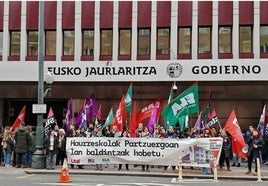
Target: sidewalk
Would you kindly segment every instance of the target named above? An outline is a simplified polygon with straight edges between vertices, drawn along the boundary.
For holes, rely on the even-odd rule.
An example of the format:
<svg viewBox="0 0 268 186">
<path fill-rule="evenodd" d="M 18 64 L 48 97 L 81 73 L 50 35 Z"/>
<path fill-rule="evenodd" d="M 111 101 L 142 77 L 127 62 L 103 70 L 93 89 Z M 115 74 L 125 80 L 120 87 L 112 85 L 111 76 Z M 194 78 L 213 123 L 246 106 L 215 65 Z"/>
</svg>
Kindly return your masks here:
<svg viewBox="0 0 268 186">
<path fill-rule="evenodd" d="M 134 167 L 133 165 L 129 165 L 129 171 L 126 170 L 124 165 L 122 166 L 122 170 L 118 171 L 118 165 L 113 165 L 103 166 L 103 171 L 95 170 L 95 166 L 91 165 L 86 165 L 88 166 L 84 166 L 84 169 L 78 169 L 76 165 L 72 170 L 69 165 L 69 175 L 80 174 L 84 175 L 88 174 L 93 175 L 116 175 L 120 176 L 121 175 L 136 176 L 163 177 L 178 178 L 178 170 L 175 174 L 170 168 L 166 172 L 162 172 L 163 169 L 156 167 L 150 168 L 150 172 L 141 172 L 141 166 Z M 250 181 L 258 180 L 257 176 L 253 175 L 253 171 L 251 174 L 245 174 L 247 167 L 246 163 L 242 163 L 241 167 L 231 167 L 231 171 L 227 171 L 225 166 L 222 170 L 217 169 L 218 175 L 219 180 L 225 179 L 236 180 L 252 180 Z M 190 167 L 184 167 L 182 171 L 182 179 L 187 178 L 187 179 L 191 178 L 200 179 L 214 179 L 214 174 L 203 175 L 199 168 L 194 168 L 194 170 L 190 169 Z M 23 169 L 27 174 L 60 174 L 62 166 L 57 166 L 55 170 L 37 169 L 33 169 L 29 168 Z M 261 168 L 261 181 L 268 181 L 268 166 L 264 164 Z M 6 167 L 1 167 L 2 169 Z M 252 167 L 255 168 L 255 165 Z M 12 168 L 15 169 L 17 168 Z"/>
</svg>

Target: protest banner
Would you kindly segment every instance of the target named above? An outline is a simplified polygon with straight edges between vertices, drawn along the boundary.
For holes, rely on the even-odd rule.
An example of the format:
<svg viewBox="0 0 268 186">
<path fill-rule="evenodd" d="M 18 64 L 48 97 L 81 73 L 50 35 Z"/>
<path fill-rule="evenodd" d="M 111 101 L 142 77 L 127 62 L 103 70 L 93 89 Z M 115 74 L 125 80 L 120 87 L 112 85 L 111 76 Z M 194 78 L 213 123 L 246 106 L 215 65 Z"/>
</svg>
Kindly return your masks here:
<svg viewBox="0 0 268 186">
<path fill-rule="evenodd" d="M 183 166 L 204 167 L 212 167 L 214 159 L 215 157 L 218 162 L 222 146 L 222 138 L 193 138 L 189 139 L 153 138 L 120 138 L 98 137 L 87 138 L 76 137 L 72 138 L 67 138 L 66 147 L 68 163 L 71 164 L 80 164 L 84 165 L 91 164 L 137 164 L 160 165 L 178 165 L 179 157 L 182 157 Z"/>
</svg>

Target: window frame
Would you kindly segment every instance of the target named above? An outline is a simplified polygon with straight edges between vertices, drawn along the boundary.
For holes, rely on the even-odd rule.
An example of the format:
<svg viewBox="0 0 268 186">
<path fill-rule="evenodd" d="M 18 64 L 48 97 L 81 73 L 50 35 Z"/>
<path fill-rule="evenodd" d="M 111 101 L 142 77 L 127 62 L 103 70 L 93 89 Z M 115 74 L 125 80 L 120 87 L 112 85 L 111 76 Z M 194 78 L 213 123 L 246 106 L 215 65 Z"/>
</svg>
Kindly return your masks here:
<svg viewBox="0 0 268 186">
<path fill-rule="evenodd" d="M 94 54 L 94 50 L 95 30 L 93 29 L 83 29 L 82 32 L 82 56 L 93 56 Z M 92 36 L 93 40 L 93 48 L 85 48 L 85 32 L 86 32 L 88 31 L 93 32 L 93 38 Z"/>
<path fill-rule="evenodd" d="M 75 52 L 75 30 L 63 30 L 62 33 L 63 31 L 63 36 L 62 34 L 63 38 L 62 45 L 63 45 L 62 56 L 74 56 Z M 72 52 L 68 52 L 68 54 L 65 54 L 65 48 L 68 48 L 64 45 L 66 44 L 65 40 L 66 42 L 65 37 L 65 32 L 73 32 L 73 49 L 70 51 L 73 51 L 73 55 Z"/>
<path fill-rule="evenodd" d="M 118 52 L 119 56 L 131 56 L 131 52 L 132 40 L 132 32 L 131 28 L 121 28 L 123 29 L 119 29 L 119 37 Z M 126 54 L 122 54 L 121 51 L 121 46 L 124 45 L 120 42 L 122 42 L 121 40 L 122 36 L 121 31 L 129 31 L 130 36 L 129 38 L 129 42 L 126 42 L 130 45 L 128 47 L 129 53 Z"/>
<path fill-rule="evenodd" d="M 150 56 L 151 52 L 151 28 L 138 28 L 137 41 L 138 39 L 137 44 L 137 56 Z M 143 35 L 148 36 L 148 45 L 145 50 L 148 50 L 144 52 L 141 51 L 144 51 L 139 49 L 141 48 L 142 50 L 142 47 L 140 47 L 141 41 L 141 36 L 145 36 Z M 148 31 L 148 34 L 144 35 L 146 34 L 140 34 L 140 30 L 141 32 L 143 29 L 145 33 L 145 30 Z"/>
<path fill-rule="evenodd" d="M 232 54 L 232 45 L 233 41 L 232 37 L 233 33 L 233 30 L 231 25 L 225 26 L 223 26 L 219 25 L 218 28 L 218 54 Z M 230 28 L 229 39 L 230 43 L 229 41 L 230 47 L 229 45 L 230 49 L 230 52 L 220 52 L 220 28 L 225 28 L 223 27 L 228 28 Z"/>
<path fill-rule="evenodd" d="M 10 41 L 9 52 L 9 56 L 13 57 L 16 56 L 20 56 L 21 50 L 20 44 L 21 40 L 21 31 L 19 30 L 11 30 L 10 33 Z M 12 34 L 16 32 L 19 33 L 19 45 L 18 43 L 19 47 L 19 52 L 18 53 L 20 54 L 12 54 L 12 45 L 13 47 L 12 43 L 15 41 L 12 42 Z"/>
<path fill-rule="evenodd" d="M 178 44 L 177 49 L 178 47 L 177 54 L 178 55 L 191 55 L 192 51 L 192 28 L 190 27 L 178 27 L 178 34 L 177 41 L 178 39 Z M 189 53 L 180 53 L 180 42 L 181 44 L 180 39 L 180 30 L 183 29 L 189 29 L 190 31 L 190 36 L 189 40 L 190 39 L 189 44 L 190 48 L 189 46 Z"/>
<path fill-rule="evenodd" d="M 113 52 L 113 29 L 101 29 L 100 32 L 100 56 L 112 56 Z M 111 50 L 110 54 L 104 54 L 102 48 L 103 50 L 103 43 L 104 45 L 103 40 L 103 32 L 104 32 L 106 31 L 110 31 L 111 33 L 111 43 L 107 43 L 110 44 L 111 48 Z"/>
<path fill-rule="evenodd" d="M 38 49 L 39 45 L 38 40 L 38 34 L 39 36 L 38 30 L 28 30 L 27 33 L 27 56 L 32 57 L 37 57 L 38 55 Z M 30 41 L 30 34 L 31 32 L 35 32 L 37 37 L 36 46 L 37 44 L 36 53 L 34 54 L 32 54 L 30 50 L 30 44 L 31 46 Z"/>
<path fill-rule="evenodd" d="M 199 55 L 203 55 L 210 54 L 211 56 L 212 52 L 212 26 L 199 26 L 198 29 L 198 52 L 197 50 L 198 54 Z M 209 43 L 209 50 L 207 50 L 207 51 L 206 53 L 204 49 L 204 52 L 200 52 L 200 47 L 201 49 L 200 45 L 201 41 L 200 43 L 200 29 L 201 29 L 203 28 L 208 28 L 210 29 L 209 36 L 209 41 L 211 42 L 207 42 L 205 43 Z"/>
<path fill-rule="evenodd" d="M 156 55 L 170 55 L 170 27 L 158 27 L 157 30 L 157 36 L 156 51 Z M 161 35 L 159 35 L 160 32 L 158 31 L 163 30 L 163 35 L 165 38 L 166 39 L 167 39 L 167 46 L 166 50 L 164 47 L 163 49 L 159 47 L 159 42 Z M 166 35 L 164 34 L 165 30 L 168 30 L 168 35 Z M 165 37 L 166 36 L 168 37 Z"/>
</svg>

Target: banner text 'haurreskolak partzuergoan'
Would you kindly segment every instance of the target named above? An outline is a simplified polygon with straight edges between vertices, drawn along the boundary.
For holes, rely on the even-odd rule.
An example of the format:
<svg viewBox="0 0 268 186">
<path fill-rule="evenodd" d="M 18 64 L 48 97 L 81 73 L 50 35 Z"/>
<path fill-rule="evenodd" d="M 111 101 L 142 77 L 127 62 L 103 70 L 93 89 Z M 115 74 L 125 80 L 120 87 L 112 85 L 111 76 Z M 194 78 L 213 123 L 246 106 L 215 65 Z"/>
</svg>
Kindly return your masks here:
<svg viewBox="0 0 268 186">
<path fill-rule="evenodd" d="M 121 163 L 136 164 L 161 165 L 178 165 L 179 159 L 181 157 L 184 165 L 200 167 L 211 167 L 215 158 L 219 160 L 222 144 L 222 138 L 202 138 L 180 139 L 174 139 L 166 138 L 162 139 L 158 138 L 108 138 L 104 137 L 96 138 L 91 138 L 75 137 L 73 138 L 67 138 L 66 146 L 68 163 L 73 164 L 100 164 L 104 163 L 113 164 Z"/>
</svg>

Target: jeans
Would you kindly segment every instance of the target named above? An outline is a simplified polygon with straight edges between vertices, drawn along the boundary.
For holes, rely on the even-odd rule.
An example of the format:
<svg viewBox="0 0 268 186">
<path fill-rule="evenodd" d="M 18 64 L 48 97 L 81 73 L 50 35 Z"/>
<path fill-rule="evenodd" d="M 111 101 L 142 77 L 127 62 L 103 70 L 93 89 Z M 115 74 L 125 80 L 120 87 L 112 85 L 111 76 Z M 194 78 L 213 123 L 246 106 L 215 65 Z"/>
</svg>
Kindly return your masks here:
<svg viewBox="0 0 268 186">
<path fill-rule="evenodd" d="M 46 168 L 49 169 L 54 169 L 55 168 L 56 158 L 56 154 L 52 152 L 54 151 L 48 151 L 48 153 L 46 159 Z"/>
<path fill-rule="evenodd" d="M 5 160 L 5 165 L 10 165 L 11 157 L 11 152 L 6 152 L 5 155 L 4 162 Z"/>
<path fill-rule="evenodd" d="M 202 167 L 201 171 L 202 169 L 202 174 L 205 175 L 208 173 L 208 169 L 209 169 L 211 170 L 211 174 L 214 174 L 213 168 Z"/>
</svg>

